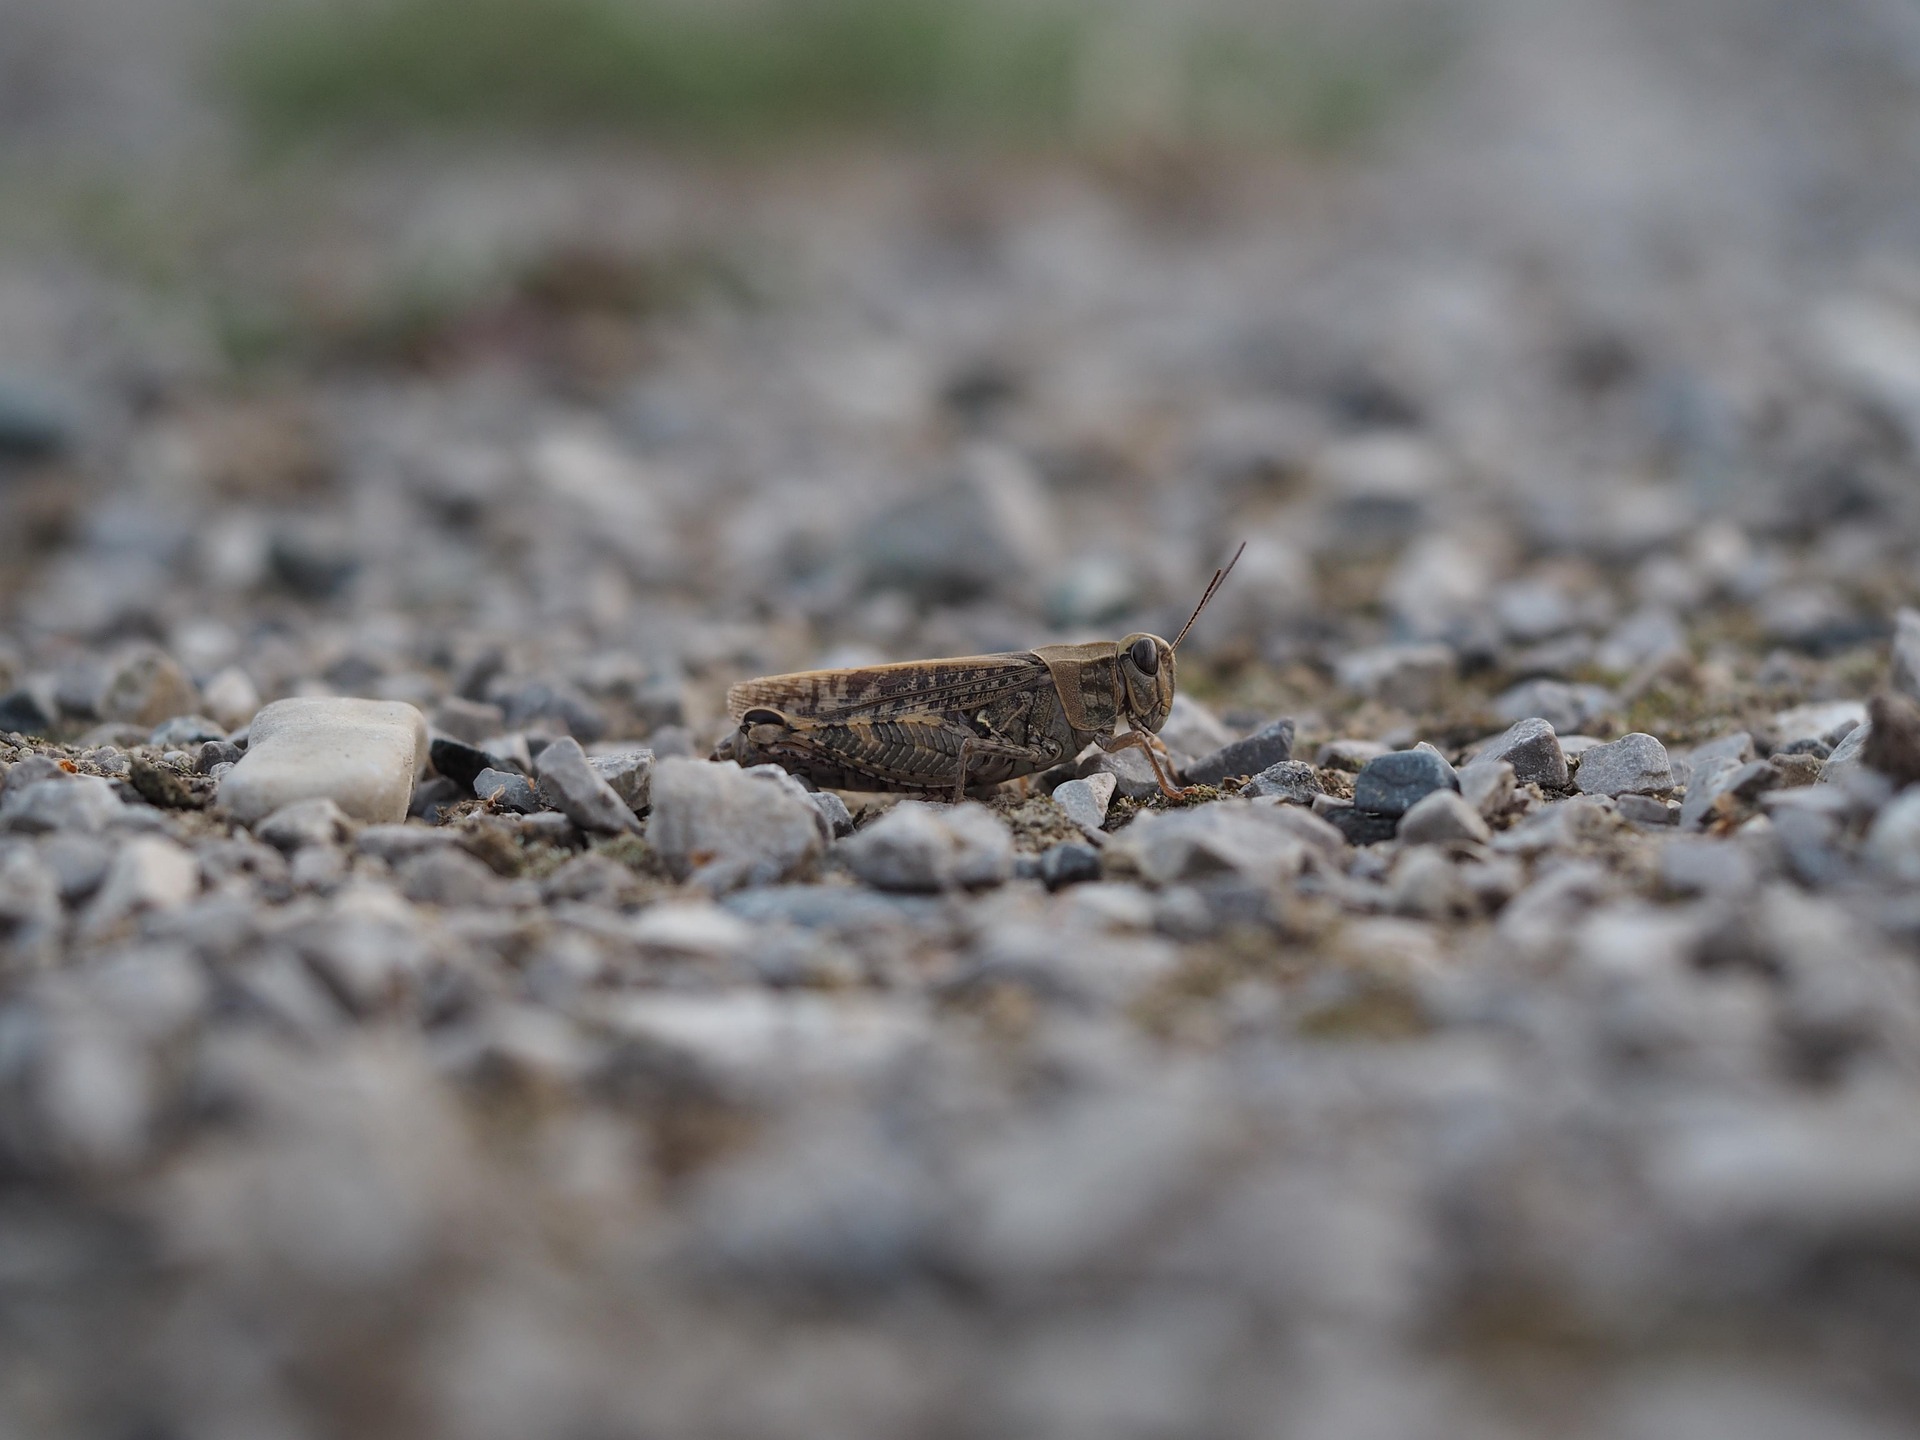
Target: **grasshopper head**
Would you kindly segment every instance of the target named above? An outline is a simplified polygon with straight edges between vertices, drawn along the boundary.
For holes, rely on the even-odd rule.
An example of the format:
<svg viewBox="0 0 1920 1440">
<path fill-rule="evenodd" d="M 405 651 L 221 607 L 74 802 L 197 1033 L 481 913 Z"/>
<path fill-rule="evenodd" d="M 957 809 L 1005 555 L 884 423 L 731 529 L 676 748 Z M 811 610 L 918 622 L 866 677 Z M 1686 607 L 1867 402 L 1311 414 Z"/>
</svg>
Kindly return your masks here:
<svg viewBox="0 0 1920 1440">
<path fill-rule="evenodd" d="M 1157 733 L 1166 722 L 1175 694 L 1175 660 L 1173 646 L 1159 636 L 1141 633 L 1127 636 L 1119 645 L 1118 666 L 1121 682 L 1121 708 L 1133 728 Z"/>
</svg>

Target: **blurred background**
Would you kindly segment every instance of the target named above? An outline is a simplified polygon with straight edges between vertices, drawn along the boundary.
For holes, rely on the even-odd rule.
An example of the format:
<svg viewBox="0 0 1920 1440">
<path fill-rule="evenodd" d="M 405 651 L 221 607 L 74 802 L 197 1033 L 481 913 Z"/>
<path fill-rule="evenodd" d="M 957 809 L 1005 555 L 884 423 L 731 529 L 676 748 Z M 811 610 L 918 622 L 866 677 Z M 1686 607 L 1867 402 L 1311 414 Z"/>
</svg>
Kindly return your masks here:
<svg viewBox="0 0 1920 1440">
<path fill-rule="evenodd" d="M 1182 685 L 1236 729 L 1293 714 L 1303 738 L 1465 741 L 1499 727 L 1508 686 L 1554 680 L 1561 730 L 1650 728 L 1677 745 L 1789 704 L 1862 696 L 1880 675 L 1892 607 L 1920 598 L 1920 4 L 1875 0 L 0 0 L 0 728 L 87 734 L 127 645 L 162 645 L 213 704 L 307 692 L 491 701 L 522 722 L 704 755 L 741 675 L 1176 628 L 1216 564 L 1244 538 L 1246 559 L 1182 653 Z M 447 1044 L 424 992 L 403 1020 L 214 1053 L 174 1108 L 0 1174 L 0 1398 L 28 1431 L 129 1437 L 662 1435 L 1385 1436 L 1893 1436 L 1914 1412 L 1910 1200 L 1905 1169 L 1749 1213 L 1743 1177 L 1876 1155 L 1880 1111 L 1840 1137 L 1756 1127 L 1732 1151 L 1687 1086 L 1601 1088 L 1545 1041 L 1547 1082 L 1445 1050 L 1313 1069 L 1293 1049 L 1234 1070 L 1064 1023 L 1029 1069 L 930 1043 L 902 1081 L 794 1032 L 799 1080 L 755 1071 L 752 1103 L 676 1072 L 572 1069 L 576 1038 L 527 1004 L 485 1053 Z M 508 974 L 547 943 L 474 925 L 453 939 Z M 1673 1142 L 1660 1198 L 1618 1159 Z M 1283 1165 L 1219 1117 L 1248 1095 Z M 221 1128 L 240 1097 L 273 1121 L 243 1143 Z M 1242 1187 L 1202 1204 L 1175 1182 L 1204 1172 Z"/>
</svg>

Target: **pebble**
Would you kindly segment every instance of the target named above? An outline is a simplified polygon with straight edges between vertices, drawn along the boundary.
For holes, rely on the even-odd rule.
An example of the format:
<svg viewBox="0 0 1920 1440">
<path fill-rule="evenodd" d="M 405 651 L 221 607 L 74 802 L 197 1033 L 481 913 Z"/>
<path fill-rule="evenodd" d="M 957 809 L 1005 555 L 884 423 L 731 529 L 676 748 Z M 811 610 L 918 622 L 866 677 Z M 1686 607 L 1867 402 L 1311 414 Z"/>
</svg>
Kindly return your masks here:
<svg viewBox="0 0 1920 1440">
<path fill-rule="evenodd" d="M 1817 783 L 1832 784 L 1844 782 L 1850 774 L 1860 771 L 1864 766 L 1863 753 L 1867 742 L 1871 737 L 1871 722 L 1863 722 L 1848 733 L 1834 748 L 1826 761 Z"/>
<path fill-rule="evenodd" d="M 405 703 L 327 697 L 286 699 L 267 705 L 251 720 L 247 753 L 220 782 L 217 802 L 240 822 L 250 824 L 296 801 L 320 798 L 332 799 L 349 818 L 368 823 L 395 823 L 406 817 L 414 783 L 426 763 L 428 745 L 424 720 L 417 708 Z"/>
<path fill-rule="evenodd" d="M 830 791 L 809 792 L 808 799 L 825 822 L 831 838 L 843 838 L 853 832 L 854 822 L 848 807 L 838 795 Z"/>
<path fill-rule="evenodd" d="M 0 806 L 0 829 L 29 833 L 64 832 L 95 834 L 123 826 L 135 819 L 129 807 L 121 801 L 112 783 L 96 776 L 63 776 L 39 780 L 16 786 L 10 783 Z"/>
<path fill-rule="evenodd" d="M 1374 741 L 1358 739 L 1336 739 L 1323 744 L 1316 754 L 1314 765 L 1320 769 L 1332 769 L 1356 774 L 1370 761 L 1390 752 L 1390 747 Z"/>
<path fill-rule="evenodd" d="M 1340 656 L 1335 665 L 1335 675 L 1339 685 L 1360 695 L 1411 712 L 1425 711 L 1438 705 L 1457 674 L 1458 660 L 1451 646 L 1435 643 L 1393 644 L 1350 651 Z"/>
<path fill-rule="evenodd" d="M 1659 878 L 1664 889 L 1674 895 L 1699 895 L 1739 896 L 1749 893 L 1759 882 L 1759 869 L 1746 849 L 1732 841 L 1687 837 L 1673 839 L 1661 847 L 1659 854 Z"/>
<path fill-rule="evenodd" d="M 208 715 L 229 732 L 248 725 L 261 707 L 261 696 L 253 681 L 243 669 L 229 665 L 207 681 L 202 698 Z"/>
<path fill-rule="evenodd" d="M 634 813 L 641 814 L 650 807 L 650 786 L 654 752 L 649 748 L 634 747 L 611 752 L 598 753 L 588 757 L 588 765 Z"/>
<path fill-rule="evenodd" d="M 48 835 L 38 846 L 39 858 L 54 877 L 62 900 L 70 905 L 83 901 L 99 887 L 114 859 L 115 849 L 112 843 L 97 836 L 68 831 Z"/>
<path fill-rule="evenodd" d="M 1216 749 L 1185 767 L 1182 777 L 1186 784 L 1217 784 L 1230 777 L 1258 775 L 1274 766 L 1290 760 L 1296 732 L 1295 722 L 1289 717 L 1273 721 L 1249 736 Z"/>
<path fill-rule="evenodd" d="M 1459 791 L 1459 781 L 1453 767 L 1434 751 L 1419 748 L 1382 755 L 1367 762 L 1356 778 L 1353 800 L 1355 808 L 1374 814 L 1397 817 L 1406 813 L 1423 798 L 1438 790 Z"/>
<path fill-rule="evenodd" d="M 132 836 L 120 847 L 86 913 L 82 928 L 95 934 L 108 930 L 129 916 L 142 911 L 174 909 L 187 903 L 200 889 L 200 868 L 193 854 L 175 842 L 156 836 Z"/>
<path fill-rule="evenodd" d="M 1049 847 L 1040 857 L 1039 876 L 1049 891 L 1057 891 L 1069 886 L 1098 882 L 1102 874 L 1100 853 L 1092 846 L 1076 842 L 1062 842 Z"/>
<path fill-rule="evenodd" d="M 584 831 L 619 835 L 640 829 L 632 808 L 589 761 L 578 741 L 569 736 L 557 739 L 541 750 L 535 761 L 537 780 L 536 793 L 543 802 L 567 815 Z"/>
<path fill-rule="evenodd" d="M 1119 850 L 1133 859 L 1143 877 L 1158 887 L 1229 873 L 1259 885 L 1269 886 L 1296 875 L 1309 864 L 1314 849 L 1286 824 L 1276 819 L 1277 807 L 1259 807 L 1236 798 L 1188 810 L 1141 813 L 1119 835 Z"/>
<path fill-rule="evenodd" d="M 431 713 L 431 726 L 439 733 L 478 748 L 491 737 L 503 734 L 508 730 L 505 711 L 501 706 L 453 696 L 442 700 Z"/>
<path fill-rule="evenodd" d="M 648 844 L 676 878 L 689 879 L 715 893 L 794 878 L 820 858 L 828 844 L 827 824 L 804 789 L 783 772 L 766 765 L 743 771 L 736 763 L 670 757 L 659 759 L 654 768 Z"/>
<path fill-rule="evenodd" d="M 281 808 L 254 824 L 253 832 L 257 838 L 283 852 L 291 852 L 312 846 L 330 846 L 344 841 L 350 832 L 351 822 L 339 805 L 330 798 L 321 797 L 297 802 Z"/>
<path fill-rule="evenodd" d="M 1728 759 L 1716 759 L 1696 767 L 1689 782 L 1679 817 L 1680 827 L 1689 830 L 1701 828 L 1725 808 L 1718 804 L 1724 796 L 1737 800 L 1751 800 L 1781 784 L 1782 774 L 1770 761 L 1755 761 L 1742 765 Z"/>
<path fill-rule="evenodd" d="M 1524 681 L 1497 696 L 1492 703 L 1493 713 L 1501 720 L 1512 723 L 1531 718 L 1543 719 L 1557 732 L 1576 732 L 1613 711 L 1619 702 L 1613 692 L 1595 685 L 1571 683 L 1550 679 Z"/>
<path fill-rule="evenodd" d="M 489 768 L 481 771 L 474 779 L 474 793 L 496 809 L 503 809 L 522 814 L 533 814 L 542 808 L 533 786 L 523 775 Z"/>
<path fill-rule="evenodd" d="M 490 768 L 492 761 L 486 750 L 449 736 L 433 734 L 430 739 L 428 753 L 433 770 L 440 776 L 452 781 L 469 794 L 481 772 Z"/>
<path fill-rule="evenodd" d="M 1162 793 L 1151 764 L 1140 749 L 1130 748 L 1116 753 L 1096 752 L 1081 763 L 1079 778 L 1108 777 L 1114 782 L 1116 794 L 1132 799 L 1144 799 Z M 1172 752 L 1170 780 L 1179 773 L 1187 760 L 1177 752 Z"/>
<path fill-rule="evenodd" d="M 167 750 L 184 750 L 212 742 L 226 742 L 228 732 L 216 722 L 202 715 L 178 715 L 155 727 L 147 737 L 145 743 Z"/>
<path fill-rule="evenodd" d="M 1554 725 L 1545 718 L 1535 716 L 1517 720 L 1505 732 L 1480 746 L 1473 762 L 1505 762 L 1512 767 L 1516 784 L 1538 784 L 1543 790 L 1560 791 L 1568 788 L 1570 775 L 1566 757 Z"/>
<path fill-rule="evenodd" d="M 1582 753 L 1574 781 L 1581 793 L 1615 796 L 1661 794 L 1675 787 L 1667 749 L 1657 738 L 1643 732 L 1632 732 L 1612 742 L 1591 747 Z"/>
<path fill-rule="evenodd" d="M 894 804 L 885 814 L 835 847 L 835 855 L 858 879 L 881 890 L 916 893 L 985 888 L 1003 883 L 1012 876 L 1014 856 L 1013 836 L 1006 824 L 984 806 L 971 802 L 943 808 L 913 799 Z"/>
<path fill-rule="evenodd" d="M 190 715 L 201 706 L 201 696 L 189 676 L 174 658 L 151 644 L 135 647 L 118 658 L 109 673 L 94 708 L 102 720 L 121 722 L 152 729 L 173 717 Z"/>
<path fill-rule="evenodd" d="M 1769 721 L 1776 748 L 1798 741 L 1820 741 L 1831 745 L 1836 744 L 1867 719 L 1867 704 L 1858 701 L 1813 702 L 1779 712 Z"/>
<path fill-rule="evenodd" d="M 1617 809 L 1622 818 L 1638 826 L 1661 827 L 1678 825 L 1682 806 L 1674 801 L 1641 794 L 1622 794 L 1617 801 Z"/>
<path fill-rule="evenodd" d="M 1491 839 L 1491 831 L 1479 811 L 1460 794 L 1450 790 L 1440 789 L 1426 795 L 1403 813 L 1396 830 L 1396 837 L 1406 845 L 1444 845 L 1462 842 L 1485 843 Z"/>
<path fill-rule="evenodd" d="M 1024 457 L 1000 446 L 979 446 L 964 453 L 955 469 L 931 488 L 871 517 L 859 530 L 854 548 L 857 563 L 869 587 L 900 590 L 925 603 L 965 601 L 993 594 L 1008 586 L 1031 583 L 1045 562 L 1036 537 L 1054 533 L 1046 490 Z"/>
<path fill-rule="evenodd" d="M 1920 884 L 1920 789 L 1910 789 L 1893 798 L 1876 816 L 1867 834 L 1863 851 L 1865 858 L 1880 873 L 1904 885 Z"/>
<path fill-rule="evenodd" d="M 1063 782 L 1053 790 L 1052 798 L 1066 813 L 1068 817 L 1085 830 L 1098 831 L 1104 824 L 1118 782 L 1110 773 L 1097 773 L 1086 777 Z"/>
<path fill-rule="evenodd" d="M 1894 690 L 1913 699 L 1920 700 L 1920 610 L 1901 606 L 1896 613 L 1890 660 L 1890 682 Z"/>
<path fill-rule="evenodd" d="M 49 735 L 58 723 L 58 709 L 44 687 L 29 686 L 14 689 L 0 697 L 0 733 L 14 733 L 33 736 Z"/>
<path fill-rule="evenodd" d="M 1241 794 L 1248 797 L 1277 797 L 1299 805 L 1310 805 L 1315 796 L 1325 792 L 1315 767 L 1303 761 L 1283 760 L 1266 767 L 1256 774 L 1242 790 Z"/>
<path fill-rule="evenodd" d="M 1512 804 L 1517 778 L 1514 766 L 1508 760 L 1477 758 L 1457 771 L 1462 796 L 1484 818 L 1490 819 L 1508 809 Z"/>
</svg>

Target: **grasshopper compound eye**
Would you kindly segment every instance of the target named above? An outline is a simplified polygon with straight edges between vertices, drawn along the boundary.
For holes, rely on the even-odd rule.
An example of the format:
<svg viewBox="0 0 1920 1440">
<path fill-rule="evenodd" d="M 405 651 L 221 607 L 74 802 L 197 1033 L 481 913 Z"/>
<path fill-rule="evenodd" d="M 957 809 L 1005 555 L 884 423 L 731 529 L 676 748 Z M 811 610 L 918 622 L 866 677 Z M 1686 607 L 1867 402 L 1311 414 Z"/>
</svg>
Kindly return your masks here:
<svg viewBox="0 0 1920 1440">
<path fill-rule="evenodd" d="M 1145 675 L 1152 675 L 1156 673 L 1158 666 L 1158 650 L 1152 638 L 1143 636 L 1133 642 L 1128 653 L 1132 664 Z"/>
</svg>

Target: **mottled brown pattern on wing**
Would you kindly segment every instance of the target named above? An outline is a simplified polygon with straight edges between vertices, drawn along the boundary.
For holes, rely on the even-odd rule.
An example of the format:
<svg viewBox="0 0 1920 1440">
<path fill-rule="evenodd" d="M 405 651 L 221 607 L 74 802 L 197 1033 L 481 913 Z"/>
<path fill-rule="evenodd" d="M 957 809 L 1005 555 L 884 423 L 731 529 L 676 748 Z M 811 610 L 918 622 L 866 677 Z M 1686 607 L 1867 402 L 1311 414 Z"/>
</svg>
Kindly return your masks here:
<svg viewBox="0 0 1920 1440">
<path fill-rule="evenodd" d="M 819 720 L 971 711 L 1014 689 L 1050 682 L 1047 666 L 1030 651 L 842 669 L 799 672 L 738 683 L 727 692 L 728 713 L 737 721 L 749 708 L 764 707 Z"/>
</svg>

